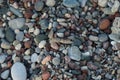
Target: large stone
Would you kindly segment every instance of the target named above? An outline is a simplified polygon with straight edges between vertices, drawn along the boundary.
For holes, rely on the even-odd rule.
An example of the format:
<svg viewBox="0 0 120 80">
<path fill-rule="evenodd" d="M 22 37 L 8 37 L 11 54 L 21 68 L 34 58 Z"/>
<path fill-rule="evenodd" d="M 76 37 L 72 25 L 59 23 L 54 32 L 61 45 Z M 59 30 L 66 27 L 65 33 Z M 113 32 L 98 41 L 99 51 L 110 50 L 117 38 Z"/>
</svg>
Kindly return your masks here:
<svg viewBox="0 0 120 80">
<path fill-rule="evenodd" d="M 68 54 L 71 59 L 78 61 L 80 61 L 81 57 L 81 53 L 78 47 L 74 46 L 70 47 L 68 50 Z"/>
<path fill-rule="evenodd" d="M 13 80 L 26 80 L 27 76 L 26 68 L 25 67 L 22 63 L 18 62 L 17 62 L 15 63 L 14 63 L 11 69 L 11 75 Z"/>
<path fill-rule="evenodd" d="M 15 19 L 11 20 L 8 22 L 10 29 L 11 27 L 14 31 L 14 29 L 19 29 L 23 27 L 25 23 L 25 19 L 23 18 L 17 18 Z"/>
</svg>

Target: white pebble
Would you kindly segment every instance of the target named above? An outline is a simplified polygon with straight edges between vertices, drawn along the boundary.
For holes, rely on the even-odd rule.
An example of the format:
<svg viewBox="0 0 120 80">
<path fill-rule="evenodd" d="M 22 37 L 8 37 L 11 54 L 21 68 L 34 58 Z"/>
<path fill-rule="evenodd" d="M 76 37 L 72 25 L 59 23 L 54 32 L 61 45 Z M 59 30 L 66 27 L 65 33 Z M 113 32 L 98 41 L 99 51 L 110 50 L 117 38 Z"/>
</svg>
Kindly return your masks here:
<svg viewBox="0 0 120 80">
<path fill-rule="evenodd" d="M 39 48 L 44 48 L 46 44 L 46 41 L 44 40 L 39 43 Z"/>
</svg>

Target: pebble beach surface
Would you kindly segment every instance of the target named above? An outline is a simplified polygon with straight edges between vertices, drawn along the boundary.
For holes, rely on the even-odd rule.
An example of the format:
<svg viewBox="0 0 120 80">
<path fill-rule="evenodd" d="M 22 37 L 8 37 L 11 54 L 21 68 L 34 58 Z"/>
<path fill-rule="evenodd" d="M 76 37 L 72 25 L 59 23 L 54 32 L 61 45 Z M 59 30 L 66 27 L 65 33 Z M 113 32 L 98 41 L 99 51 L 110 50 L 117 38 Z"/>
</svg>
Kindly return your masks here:
<svg viewBox="0 0 120 80">
<path fill-rule="evenodd" d="M 120 80 L 120 0 L 0 0 L 0 80 Z"/>
</svg>

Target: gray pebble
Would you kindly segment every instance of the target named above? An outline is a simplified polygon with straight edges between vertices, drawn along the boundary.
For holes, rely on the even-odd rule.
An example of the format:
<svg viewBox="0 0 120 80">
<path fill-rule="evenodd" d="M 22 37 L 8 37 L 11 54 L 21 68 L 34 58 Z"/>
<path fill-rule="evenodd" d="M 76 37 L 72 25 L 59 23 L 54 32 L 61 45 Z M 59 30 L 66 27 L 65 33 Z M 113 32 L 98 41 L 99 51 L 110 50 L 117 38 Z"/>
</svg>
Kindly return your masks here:
<svg viewBox="0 0 120 80">
<path fill-rule="evenodd" d="M 0 38 L 4 38 L 5 35 L 2 28 L 0 28 Z"/>
<path fill-rule="evenodd" d="M 3 63 L 5 60 L 7 56 L 3 54 L 1 55 L 0 56 L 0 63 Z"/>
<path fill-rule="evenodd" d="M 55 5 L 56 1 L 54 0 L 47 0 L 46 3 L 47 6 L 51 6 L 51 7 Z"/>
<path fill-rule="evenodd" d="M 43 30 L 48 28 L 49 24 L 49 23 L 47 19 L 42 19 L 44 20 L 40 20 L 39 23 L 41 27 L 42 30 L 43 28 Z"/>
<path fill-rule="evenodd" d="M 21 41 L 22 41 L 24 37 L 24 33 L 22 32 L 18 32 L 16 35 L 16 40 Z"/>
<path fill-rule="evenodd" d="M 2 42 L 1 44 L 1 48 L 6 49 L 10 49 L 10 44 L 7 42 Z"/>
<path fill-rule="evenodd" d="M 16 62 L 16 64 L 15 62 L 11 68 L 11 75 L 13 80 L 26 80 L 27 76 L 26 68 L 25 67 L 22 63 L 18 62 Z"/>
<path fill-rule="evenodd" d="M 35 6 L 34 7 L 36 11 L 41 11 L 43 8 L 44 7 L 44 3 L 43 2 L 38 0 L 35 4 Z"/>
<path fill-rule="evenodd" d="M 9 72 L 9 70 L 5 70 L 5 71 L 1 73 L 1 78 L 3 79 L 7 79 L 9 75 L 10 70 Z"/>
<path fill-rule="evenodd" d="M 5 32 L 5 36 L 7 40 L 7 41 L 12 42 L 15 40 L 15 34 L 13 30 L 9 28 L 7 28 Z"/>
<path fill-rule="evenodd" d="M 56 57 L 52 59 L 52 63 L 55 65 L 59 65 L 60 63 L 60 58 Z"/>
<path fill-rule="evenodd" d="M 108 40 L 108 38 L 107 34 L 103 33 L 104 34 L 99 34 L 98 37 L 100 42 L 104 42 Z"/>
<path fill-rule="evenodd" d="M 15 7 L 10 6 L 10 11 L 14 14 L 19 17 L 23 17 L 23 15 L 19 10 L 14 8 Z"/>
<path fill-rule="evenodd" d="M 11 20 L 8 22 L 10 29 L 11 27 L 14 31 L 14 29 L 19 29 L 23 27 L 25 23 L 25 19 L 23 18 L 17 18 L 15 19 Z"/>
<path fill-rule="evenodd" d="M 31 55 L 31 62 L 34 62 L 32 63 L 37 62 L 38 57 L 39 56 L 35 53 Z"/>
<path fill-rule="evenodd" d="M 81 53 L 78 47 L 74 46 L 73 46 L 69 48 L 68 51 L 68 56 L 72 59 L 78 61 L 81 59 Z"/>
<path fill-rule="evenodd" d="M 91 41 L 98 41 L 98 37 L 96 36 L 90 35 L 89 38 Z"/>
<path fill-rule="evenodd" d="M 63 0 L 63 4 L 64 6 L 72 8 L 75 7 L 79 6 L 79 4 L 77 0 Z"/>
</svg>

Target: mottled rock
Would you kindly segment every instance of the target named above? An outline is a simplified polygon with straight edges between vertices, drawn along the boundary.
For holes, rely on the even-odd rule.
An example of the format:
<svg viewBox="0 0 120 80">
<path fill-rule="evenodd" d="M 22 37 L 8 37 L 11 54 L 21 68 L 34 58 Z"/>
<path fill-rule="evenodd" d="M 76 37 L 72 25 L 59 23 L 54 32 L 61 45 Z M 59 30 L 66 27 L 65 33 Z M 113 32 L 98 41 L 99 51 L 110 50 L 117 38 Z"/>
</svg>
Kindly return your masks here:
<svg viewBox="0 0 120 80">
<path fill-rule="evenodd" d="M 107 34 L 103 33 L 104 34 L 99 34 L 98 37 L 100 42 L 104 42 L 108 40 L 108 38 Z"/>
<path fill-rule="evenodd" d="M 40 20 L 39 23 L 41 27 L 42 30 L 43 28 L 43 30 L 48 28 L 49 26 L 49 21 L 46 19 L 42 19 L 44 20 Z"/>
<path fill-rule="evenodd" d="M 107 4 L 108 0 L 98 0 L 98 5 L 102 7 L 105 7 Z"/>
<path fill-rule="evenodd" d="M 50 73 L 49 72 L 46 72 L 42 73 L 42 79 L 44 80 L 48 80 L 50 76 Z"/>
<path fill-rule="evenodd" d="M 56 1 L 54 0 L 47 0 L 46 3 L 47 6 L 51 6 L 51 7 L 55 5 Z"/>
<path fill-rule="evenodd" d="M 100 29 L 103 30 L 107 29 L 110 25 L 110 23 L 109 19 L 104 19 L 100 21 L 99 26 Z"/>
<path fill-rule="evenodd" d="M 111 9 L 112 12 L 114 13 L 118 11 L 120 4 L 118 0 L 115 0 L 114 3 L 114 4 Z"/>
<path fill-rule="evenodd" d="M 60 58 L 56 57 L 52 59 L 52 63 L 55 65 L 59 65 L 60 63 Z"/>
<path fill-rule="evenodd" d="M 98 37 L 96 36 L 90 35 L 89 38 L 91 41 L 98 41 Z"/>
<path fill-rule="evenodd" d="M 44 40 L 39 43 L 39 48 L 44 48 L 46 44 L 46 41 Z"/>
</svg>

